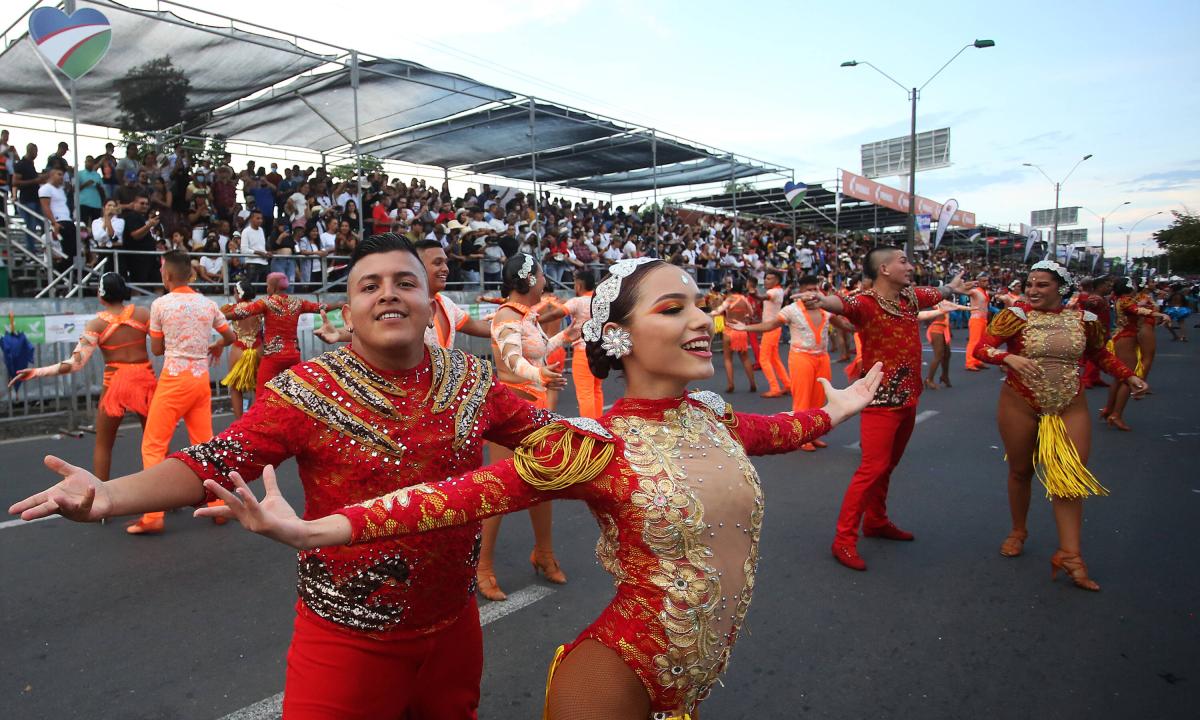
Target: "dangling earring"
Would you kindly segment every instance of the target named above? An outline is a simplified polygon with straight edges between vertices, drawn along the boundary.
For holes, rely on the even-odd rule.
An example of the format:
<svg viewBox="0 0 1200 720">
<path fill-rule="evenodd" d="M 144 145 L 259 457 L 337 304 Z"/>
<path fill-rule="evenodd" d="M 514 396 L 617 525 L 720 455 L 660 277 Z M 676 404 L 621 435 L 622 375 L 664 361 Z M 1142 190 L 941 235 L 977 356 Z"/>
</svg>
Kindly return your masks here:
<svg viewBox="0 0 1200 720">
<path fill-rule="evenodd" d="M 347 327 L 346 329 L 348 333 L 353 334 L 354 332 L 354 328 L 352 327 Z"/>
<path fill-rule="evenodd" d="M 632 348 L 632 343 L 630 333 L 622 327 L 612 327 L 605 330 L 602 335 L 601 346 L 607 355 L 615 359 L 619 359 L 629 354 Z"/>
</svg>

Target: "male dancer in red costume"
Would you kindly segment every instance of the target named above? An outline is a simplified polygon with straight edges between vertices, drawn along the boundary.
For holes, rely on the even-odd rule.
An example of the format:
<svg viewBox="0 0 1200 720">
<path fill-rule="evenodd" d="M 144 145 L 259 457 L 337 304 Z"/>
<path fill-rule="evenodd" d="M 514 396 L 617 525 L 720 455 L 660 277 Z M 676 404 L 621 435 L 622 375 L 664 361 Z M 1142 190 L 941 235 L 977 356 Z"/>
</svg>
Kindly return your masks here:
<svg viewBox="0 0 1200 720">
<path fill-rule="evenodd" d="M 89 473 L 52 456 L 45 463 L 65 479 L 53 487 L 10 507 L 28 521 L 56 513 L 81 521 L 205 502 L 203 479 L 227 483 L 231 470 L 253 479 L 266 467 L 296 456 L 306 496 L 305 518 L 321 517 L 341 507 L 423 481 L 457 475 L 481 466 L 484 439 L 513 448 L 531 431 L 548 423 L 553 417 L 520 400 L 495 380 L 492 365 L 460 351 L 428 346 L 422 341 L 432 313 L 425 272 L 411 244 L 403 237 L 392 234 L 370 238 L 357 246 L 348 280 L 349 301 L 342 311 L 352 335 L 351 344 L 300 364 L 276 378 L 244 416 L 211 441 L 184 450 L 152 468 L 102 484 Z M 408 538 L 299 553 L 297 612 L 288 660 L 283 712 L 289 720 L 405 718 L 409 720 L 475 718 L 482 665 L 481 633 L 474 591 L 479 522 Z"/>
<path fill-rule="evenodd" d="M 862 341 L 861 353 L 864 368 L 883 362 L 884 378 L 873 402 L 861 413 L 861 462 L 844 496 L 832 550 L 834 557 L 846 567 L 865 571 L 866 565 L 856 550 L 860 524 L 864 535 L 894 540 L 913 540 L 913 535 L 895 526 L 886 515 L 886 500 L 891 473 L 900 461 L 914 427 L 917 402 L 923 387 L 921 372 L 921 348 L 917 311 L 934 306 L 955 293 L 966 293 L 974 284 L 964 284 L 959 276 L 942 288 L 912 287 L 913 268 L 902 248 L 882 245 L 870 250 L 863 261 L 864 275 L 872 281 L 871 289 L 846 299 L 813 291 L 799 293 L 800 302 L 818 300 L 819 307 L 848 319 L 855 326 Z"/>
<path fill-rule="evenodd" d="M 231 307 L 223 313 L 228 320 L 240 320 L 257 315 L 264 316 L 262 355 L 257 375 L 256 401 L 268 381 L 302 361 L 296 332 L 300 315 L 307 313 L 319 313 L 327 308 L 324 304 L 290 297 L 286 294 L 289 284 L 287 276 L 282 273 L 275 272 L 268 275 L 266 281 L 268 296 L 249 303 L 240 303 Z"/>
</svg>

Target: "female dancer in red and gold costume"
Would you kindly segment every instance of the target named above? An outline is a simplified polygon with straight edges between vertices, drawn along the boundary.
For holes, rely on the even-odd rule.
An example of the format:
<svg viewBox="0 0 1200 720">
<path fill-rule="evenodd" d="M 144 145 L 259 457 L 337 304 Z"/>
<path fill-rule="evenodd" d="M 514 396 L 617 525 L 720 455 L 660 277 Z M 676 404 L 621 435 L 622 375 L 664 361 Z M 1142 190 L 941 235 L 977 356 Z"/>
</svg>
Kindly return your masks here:
<svg viewBox="0 0 1200 720">
<path fill-rule="evenodd" d="M 1144 379 L 1146 375 L 1145 354 L 1140 354 L 1144 335 L 1148 335 L 1152 347 L 1154 326 L 1159 319 L 1165 317 L 1154 309 L 1152 304 L 1148 306 L 1139 302 L 1131 279 L 1122 277 L 1117 279 L 1114 286 L 1116 332 L 1112 339 L 1112 351 L 1127 367 L 1132 368 Z M 1123 420 L 1123 413 L 1130 395 L 1129 387 L 1117 381 L 1110 386 L 1106 405 L 1100 412 L 1100 416 L 1111 427 L 1124 431 L 1132 430 Z M 1149 359 L 1153 362 L 1153 348 Z"/>
<path fill-rule="evenodd" d="M 539 321 L 538 312 L 531 307 L 540 304 L 546 282 L 540 267 L 531 254 L 519 253 L 505 263 L 503 271 L 503 288 L 506 301 L 497 311 L 492 322 L 492 348 L 497 370 L 497 379 L 520 397 L 543 409 L 549 408 L 548 390 L 559 389 L 566 384 L 560 366 L 546 366 L 548 354 L 572 340 L 574 335 L 564 331 L 548 339 Z M 548 502 L 529 509 L 536 544 L 530 556 L 531 566 L 551 582 L 561 585 L 567 581 L 554 556 L 552 534 L 552 507 Z M 494 552 L 501 522 L 498 516 L 484 520 L 480 554 L 477 569 L 477 589 L 486 599 L 503 602 L 507 596 L 500 588 L 494 574 Z M 511 456 L 511 451 L 496 445 L 489 445 L 489 461 L 496 462 Z"/>
<path fill-rule="evenodd" d="M 267 278 L 268 297 L 222 311 L 228 320 L 241 320 L 256 315 L 263 315 L 263 338 L 255 392 L 260 393 L 268 382 L 277 375 L 301 362 L 297 331 L 299 316 L 306 313 L 319 313 L 327 308 L 325 304 L 290 297 L 286 293 L 290 283 L 284 273 L 270 273 Z"/>
<path fill-rule="evenodd" d="M 592 371 L 602 378 L 613 368 L 624 370 L 628 392 L 600 421 L 581 418 L 560 421 L 530 435 L 512 459 L 460 477 L 411 487 L 310 522 L 300 521 L 268 482 L 268 499 L 261 507 L 236 476 L 237 496 L 213 482 L 205 484 L 232 504 L 223 514 L 236 517 L 248 528 L 300 548 L 353 543 L 469 523 L 480 517 L 518 510 L 556 497 L 584 500 L 602 528 L 596 555 L 617 581 L 616 596 L 595 622 L 555 654 L 547 690 L 546 717 L 552 720 L 637 720 L 693 717 L 726 666 L 753 594 L 764 505 L 760 479 L 746 456 L 794 451 L 867 405 L 883 375 L 878 365 L 851 389 L 834 390 L 826 384 L 826 408 L 768 416 L 735 413 L 715 392 L 687 392 L 687 383 L 711 378 L 711 319 L 702 311 L 695 282 L 680 269 L 657 259 L 619 261 L 595 293 L 592 319 L 584 329 Z"/>
<path fill-rule="evenodd" d="M 240 418 L 243 413 L 243 394 L 253 391 L 256 385 L 257 374 L 261 358 L 259 349 L 263 327 L 263 322 L 261 316 L 254 314 L 239 320 L 233 320 L 231 324 L 237 337 L 230 350 L 230 370 L 220 383 L 229 388 L 232 412 L 235 418 Z M 235 302 L 221 307 L 222 313 L 228 316 L 238 309 L 244 308 L 254 301 L 255 295 L 251 281 L 243 279 L 234 286 Z"/>
<path fill-rule="evenodd" d="M 1085 467 L 1090 447 L 1090 420 L 1078 373 L 1079 358 L 1086 357 L 1139 394 L 1148 386 L 1104 347 L 1104 331 L 1093 312 L 1062 308 L 1064 296 L 1070 292 L 1072 282 L 1069 273 L 1053 260 L 1033 264 L 1026 286 L 1027 302 L 1016 304 L 995 316 L 974 355 L 983 362 L 1007 365 L 1008 373 L 1000 394 L 998 422 L 1009 465 L 1008 490 L 1013 529 L 1000 548 L 1006 558 L 1021 555 L 1027 535 L 1026 520 L 1030 502 L 1032 478 L 1036 473 L 1052 503 L 1058 532 L 1058 549 L 1051 558 L 1052 578 L 1062 569 L 1080 588 L 1096 591 L 1100 586 L 1090 579 L 1080 553 L 1083 498 L 1108 492 Z"/>
<path fill-rule="evenodd" d="M 737 353 L 748 379 L 750 392 L 757 392 L 755 374 L 749 356 L 749 340 L 747 331 L 733 328 L 733 324 L 742 325 L 750 322 L 754 307 L 745 295 L 745 280 L 740 277 L 735 277 L 730 291 L 719 305 L 711 311 L 711 315 L 724 317 L 723 340 L 723 349 L 724 365 L 727 381 L 726 391 L 730 393 L 735 392 L 733 355 Z"/>
<path fill-rule="evenodd" d="M 144 427 L 149 406 L 156 387 L 156 380 L 146 347 L 149 317 L 149 309 L 125 303 L 132 297 L 119 273 L 109 272 L 102 275 L 98 295 L 103 310 L 88 323 L 69 359 L 55 365 L 20 370 L 8 385 L 38 377 L 49 377 L 79 372 L 98 347 L 105 362 L 103 390 L 98 403 L 95 424 L 96 440 L 93 459 L 94 474 L 105 482 L 110 476 L 112 450 L 117 431 L 126 412 L 134 412 Z"/>
</svg>

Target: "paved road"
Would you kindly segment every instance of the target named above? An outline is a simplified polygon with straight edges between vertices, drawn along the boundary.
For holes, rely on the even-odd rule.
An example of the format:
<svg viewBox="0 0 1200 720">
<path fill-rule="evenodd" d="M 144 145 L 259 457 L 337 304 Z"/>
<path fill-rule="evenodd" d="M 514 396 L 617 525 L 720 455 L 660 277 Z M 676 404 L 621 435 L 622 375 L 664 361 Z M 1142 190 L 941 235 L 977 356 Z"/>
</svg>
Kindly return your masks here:
<svg viewBox="0 0 1200 720">
<path fill-rule="evenodd" d="M 1195 348 L 1164 342 L 1151 380 L 1158 394 L 1131 407 L 1132 435 L 1095 427 L 1092 467 L 1113 495 L 1088 502 L 1084 553 L 1104 591 L 1093 595 L 1050 580 L 1047 559 L 1056 546 L 1048 503 L 1035 498 L 1026 556 L 1009 561 L 996 553 L 1008 528 L 1003 462 L 994 421 L 998 373 L 965 374 L 956 354 L 955 389 L 926 393 L 921 408 L 926 412 L 892 484 L 892 516 L 919 536 L 914 544 L 864 540 L 860 548 L 871 570 L 856 574 L 835 564 L 828 550 L 840 495 L 858 460 L 856 422 L 834 431 L 828 451 L 757 459 L 768 501 L 756 597 L 730 669 L 704 709 L 706 718 L 1194 718 L 1200 698 L 1200 582 L 1196 528 L 1200 510 L 1200 405 Z M 257 712 L 243 710 L 281 692 L 294 596 L 294 565 L 290 551 L 232 526 L 218 528 L 182 513 L 168 516 L 169 533 L 156 538 L 128 538 L 120 523 L 78 527 L 60 519 L 0 529 L 0 716 L 8 718 L 249 718 Z M 557 644 L 574 637 L 608 600 L 612 586 L 593 558 L 596 526 L 581 503 L 556 505 L 556 546 L 570 584 L 552 588 L 534 578 L 524 563 L 532 537 L 524 514 L 506 520 L 498 554 L 498 574 L 505 588 L 531 603 L 500 617 L 499 605 L 487 610 L 482 718 L 539 718 L 547 662 Z M 50 451 L 84 464 L 91 458 L 89 438 L 1 443 L 3 504 L 43 486 L 49 478 L 39 462 Z M 119 440 L 114 471 L 131 471 L 137 461 L 137 432 L 127 430 Z M 743 391 L 728 397 L 740 411 L 784 410 L 784 400 L 762 400 Z M 289 499 L 300 502 L 294 463 L 281 472 Z M 267 702 L 257 715 L 272 716 Z"/>
</svg>

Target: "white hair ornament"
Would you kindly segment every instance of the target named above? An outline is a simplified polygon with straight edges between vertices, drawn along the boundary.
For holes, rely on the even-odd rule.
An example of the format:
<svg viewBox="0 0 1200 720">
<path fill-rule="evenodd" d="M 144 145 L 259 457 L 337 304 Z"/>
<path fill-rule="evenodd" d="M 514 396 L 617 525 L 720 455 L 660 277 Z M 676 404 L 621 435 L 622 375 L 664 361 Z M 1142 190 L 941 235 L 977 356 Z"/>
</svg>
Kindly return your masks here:
<svg viewBox="0 0 1200 720">
<path fill-rule="evenodd" d="M 1059 291 L 1062 296 L 1069 295 L 1074 284 L 1074 278 L 1067 269 L 1055 261 L 1049 260 L 1044 260 L 1038 262 L 1031 266 L 1030 272 L 1037 271 L 1044 271 L 1052 273 L 1058 276 L 1062 282 Z"/>
<path fill-rule="evenodd" d="M 582 328 L 583 340 L 591 342 L 601 340 L 603 327 L 609 320 L 611 303 L 619 296 L 623 279 L 631 274 L 643 264 L 654 261 L 654 258 L 642 257 L 620 260 L 609 269 L 609 275 L 595 290 L 591 300 L 591 317 Z M 626 344 L 629 336 L 626 332 Z"/>
</svg>

